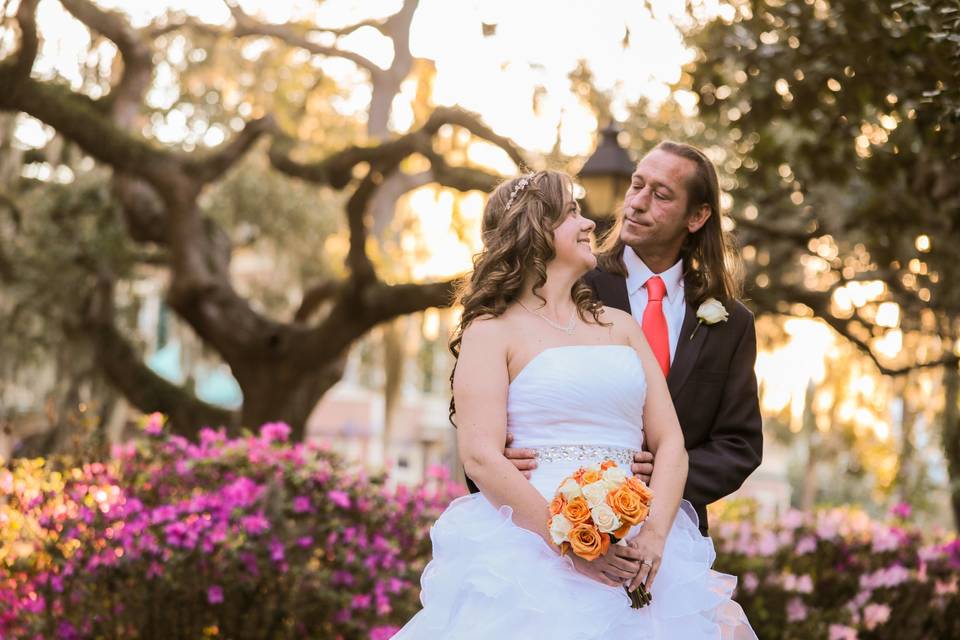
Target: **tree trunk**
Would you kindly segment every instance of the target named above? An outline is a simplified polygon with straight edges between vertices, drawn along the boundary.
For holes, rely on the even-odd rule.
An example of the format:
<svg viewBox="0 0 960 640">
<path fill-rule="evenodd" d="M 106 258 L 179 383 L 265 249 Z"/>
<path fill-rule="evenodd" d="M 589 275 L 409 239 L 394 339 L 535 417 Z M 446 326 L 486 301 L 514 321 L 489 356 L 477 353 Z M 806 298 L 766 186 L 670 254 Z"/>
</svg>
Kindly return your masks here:
<svg viewBox="0 0 960 640">
<path fill-rule="evenodd" d="M 281 365 L 271 365 L 264 363 L 251 363 L 242 368 L 235 368 L 234 372 L 243 392 L 244 397 L 241 422 L 241 426 L 256 431 L 263 423 L 281 421 L 287 423 L 292 429 L 290 437 L 291 441 L 302 441 L 306 433 L 307 419 L 324 393 L 340 380 L 344 372 L 345 356 L 333 362 L 317 366 L 314 370 L 306 372 L 285 368 Z"/>
<path fill-rule="evenodd" d="M 960 371 L 955 367 L 945 367 L 944 376 L 945 405 L 943 417 L 943 446 L 948 469 L 950 499 L 956 527 L 960 531 L 960 406 L 958 406 L 958 393 L 960 393 Z"/>
<path fill-rule="evenodd" d="M 917 419 L 917 413 L 911 405 L 907 397 L 907 390 L 911 382 L 911 376 L 907 376 L 898 382 L 900 386 L 899 395 L 902 404 L 900 426 L 900 450 L 898 458 L 898 467 L 896 479 L 894 485 L 900 502 L 910 503 L 917 486 L 917 477 L 915 467 L 916 451 L 913 442 L 915 424 Z"/>
<path fill-rule="evenodd" d="M 808 385 L 805 395 L 804 408 L 802 419 L 802 434 L 807 450 L 807 460 L 804 469 L 800 507 L 803 512 L 811 512 L 815 506 L 818 488 L 817 483 L 818 454 L 816 450 L 819 437 L 813 405 L 814 393 L 815 389 L 812 380 Z"/>
</svg>

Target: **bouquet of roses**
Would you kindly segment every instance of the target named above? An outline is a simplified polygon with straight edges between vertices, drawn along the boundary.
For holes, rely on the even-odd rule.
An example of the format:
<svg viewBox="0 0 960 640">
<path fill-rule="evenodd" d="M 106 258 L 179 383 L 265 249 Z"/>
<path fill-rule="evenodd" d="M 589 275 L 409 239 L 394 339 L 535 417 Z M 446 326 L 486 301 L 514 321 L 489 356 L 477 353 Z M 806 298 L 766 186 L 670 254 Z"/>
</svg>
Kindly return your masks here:
<svg viewBox="0 0 960 640">
<path fill-rule="evenodd" d="M 647 485 L 637 478 L 630 476 L 611 459 L 601 463 L 579 468 L 575 473 L 562 481 L 550 505 L 550 518 L 548 525 L 552 540 L 561 547 L 561 555 L 569 551 L 590 562 L 608 551 L 610 545 L 620 543 L 632 527 L 644 521 L 648 516 L 653 495 Z M 635 609 L 650 603 L 650 595 L 642 584 L 633 593 L 625 587 Z"/>
</svg>

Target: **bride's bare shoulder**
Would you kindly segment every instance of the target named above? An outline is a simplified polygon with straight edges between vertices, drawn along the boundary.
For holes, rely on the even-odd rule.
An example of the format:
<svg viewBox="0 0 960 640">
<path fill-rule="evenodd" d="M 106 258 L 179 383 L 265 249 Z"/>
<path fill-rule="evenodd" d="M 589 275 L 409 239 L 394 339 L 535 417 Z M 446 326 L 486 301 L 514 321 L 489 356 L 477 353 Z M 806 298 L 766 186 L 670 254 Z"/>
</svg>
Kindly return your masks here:
<svg viewBox="0 0 960 640">
<path fill-rule="evenodd" d="M 502 316 L 495 316 L 487 314 L 473 319 L 462 332 L 461 347 L 478 347 L 482 349 L 503 348 L 507 337 L 508 321 Z"/>
<path fill-rule="evenodd" d="M 603 306 L 600 316 L 601 321 L 608 323 L 612 338 L 618 341 L 629 343 L 635 338 L 637 333 L 641 333 L 640 327 L 632 315 L 619 309 L 607 306 Z"/>
</svg>

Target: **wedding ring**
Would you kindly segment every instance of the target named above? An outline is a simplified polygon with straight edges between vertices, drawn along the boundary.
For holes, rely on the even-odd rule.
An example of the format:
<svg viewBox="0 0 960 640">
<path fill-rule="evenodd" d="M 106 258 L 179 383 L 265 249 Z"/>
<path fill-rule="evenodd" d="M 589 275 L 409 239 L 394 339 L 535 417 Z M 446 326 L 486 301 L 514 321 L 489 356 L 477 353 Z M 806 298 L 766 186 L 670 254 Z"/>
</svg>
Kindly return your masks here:
<svg viewBox="0 0 960 640">
<path fill-rule="evenodd" d="M 652 562 L 651 562 L 648 560 L 643 560 L 639 563 L 644 566 L 648 566 L 652 567 Z"/>
</svg>

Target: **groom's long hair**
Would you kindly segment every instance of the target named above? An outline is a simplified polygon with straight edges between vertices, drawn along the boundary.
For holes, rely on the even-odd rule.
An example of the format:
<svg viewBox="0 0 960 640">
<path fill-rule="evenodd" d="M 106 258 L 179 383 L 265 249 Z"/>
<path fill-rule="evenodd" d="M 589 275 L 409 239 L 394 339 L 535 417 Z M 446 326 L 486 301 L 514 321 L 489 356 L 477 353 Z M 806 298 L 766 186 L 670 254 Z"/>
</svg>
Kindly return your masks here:
<svg viewBox="0 0 960 640">
<path fill-rule="evenodd" d="M 715 166 L 700 149 L 688 144 L 664 140 L 654 148 L 692 161 L 697 167 L 687 186 L 689 215 L 705 204 L 711 208 L 711 215 L 698 231 L 687 236 L 680 250 L 683 266 L 685 297 L 690 304 L 697 306 L 710 297 L 725 301 L 741 298 L 743 289 L 743 267 L 734 238 L 722 228 L 719 183 Z M 616 223 L 602 242 L 597 255 L 599 266 L 605 271 L 626 277 L 627 271 L 623 259 L 624 243 L 620 236 L 623 220 L 622 211 Z"/>
<path fill-rule="evenodd" d="M 473 270 L 459 285 L 454 302 L 463 306 L 463 313 L 448 346 L 455 359 L 450 378 L 451 389 L 464 330 L 477 318 L 500 316 L 520 297 L 527 278 L 533 278 L 533 293 L 539 297 L 538 291 L 547 281 L 546 265 L 556 256 L 552 233 L 563 222 L 565 205 L 572 196 L 572 179 L 562 172 L 546 170 L 524 175 L 502 182 L 489 197 L 482 218 L 482 250 L 473 258 Z M 576 305 L 581 319 L 603 324 L 599 318 L 603 305 L 594 299 L 590 289 L 581 279 L 571 288 L 571 296 Z M 449 418 L 454 425 L 455 403 L 451 395 Z"/>
</svg>

